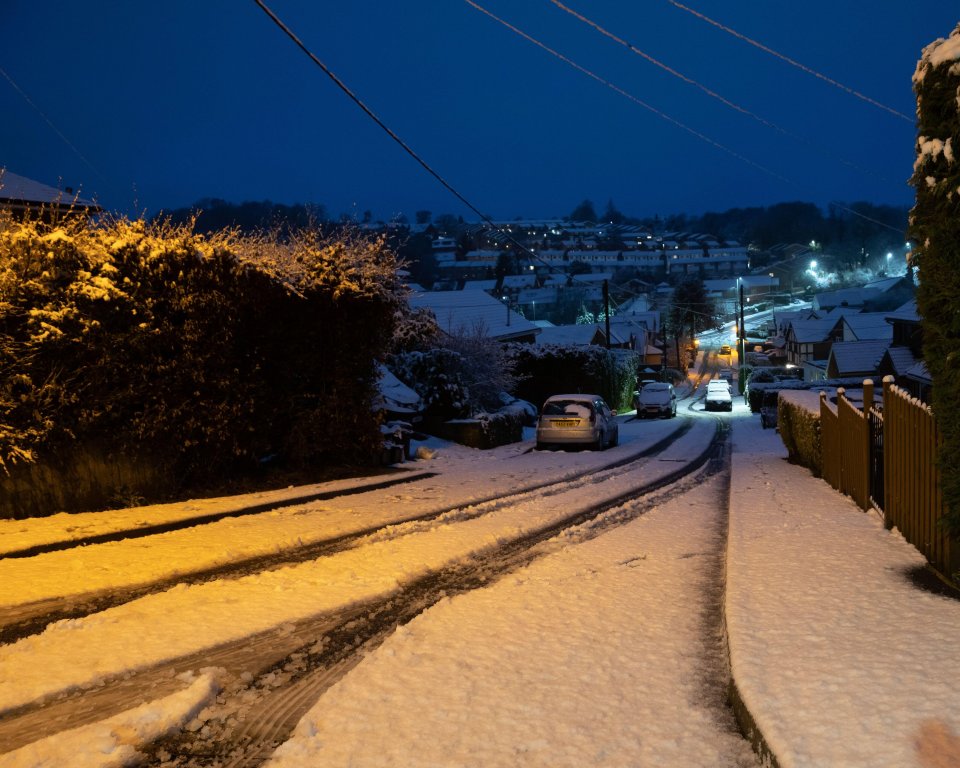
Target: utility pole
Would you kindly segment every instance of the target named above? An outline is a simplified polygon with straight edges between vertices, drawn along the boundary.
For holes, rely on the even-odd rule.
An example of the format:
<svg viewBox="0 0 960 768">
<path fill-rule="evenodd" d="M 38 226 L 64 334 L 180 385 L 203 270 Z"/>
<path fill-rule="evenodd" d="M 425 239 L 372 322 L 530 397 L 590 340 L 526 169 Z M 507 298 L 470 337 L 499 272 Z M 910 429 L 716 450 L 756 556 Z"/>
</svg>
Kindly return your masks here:
<svg viewBox="0 0 960 768">
<path fill-rule="evenodd" d="M 742 278 L 738 278 L 739 288 L 739 313 L 738 336 L 738 377 L 740 392 L 744 392 L 745 378 L 744 358 L 745 350 L 744 303 L 744 288 Z"/>
<path fill-rule="evenodd" d="M 604 305 L 605 325 L 606 347 L 609 351 L 610 347 L 610 325 L 609 302 L 609 291 L 608 280 L 603 280 L 603 295 Z"/>
</svg>

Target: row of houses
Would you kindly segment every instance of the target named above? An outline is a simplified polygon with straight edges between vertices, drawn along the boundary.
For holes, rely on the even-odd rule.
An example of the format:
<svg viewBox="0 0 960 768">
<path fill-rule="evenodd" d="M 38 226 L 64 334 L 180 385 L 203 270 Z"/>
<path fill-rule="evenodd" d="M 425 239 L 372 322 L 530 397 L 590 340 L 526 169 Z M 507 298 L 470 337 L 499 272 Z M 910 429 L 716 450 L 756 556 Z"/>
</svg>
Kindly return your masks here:
<svg viewBox="0 0 960 768">
<path fill-rule="evenodd" d="M 481 335 L 502 342 L 510 341 L 542 345 L 593 344 L 631 350 L 638 354 L 640 365 L 658 371 L 664 359 L 661 337 L 660 312 L 643 309 L 641 304 L 635 308 L 626 307 L 610 318 L 608 337 L 607 322 L 559 326 L 543 321 L 528 319 L 512 309 L 510 303 L 503 303 L 479 286 L 467 287 L 461 290 L 424 291 L 418 286 L 412 286 L 413 291 L 408 302 L 413 309 L 429 309 L 433 314 L 441 330 L 451 335 Z"/>
<path fill-rule="evenodd" d="M 514 256 L 516 271 L 564 270 L 573 264 L 587 265 L 593 271 L 631 268 L 641 273 L 664 275 L 694 275 L 703 277 L 738 274 L 746 271 L 749 263 L 748 248 L 735 241 L 724 241 L 712 235 L 699 233 L 669 232 L 655 235 L 633 226 L 556 220 L 534 220 L 471 225 L 466 239 L 477 247 L 464 250 L 452 237 L 436 235 L 433 241 L 433 251 L 441 280 L 461 281 L 491 277 L 504 256 Z"/>
<path fill-rule="evenodd" d="M 922 339 L 921 322 L 915 300 L 911 299 L 893 309 L 884 311 L 868 311 L 869 301 L 881 287 L 869 286 L 864 289 L 847 289 L 818 295 L 809 309 L 776 312 L 774 323 L 776 336 L 782 348 L 787 364 L 802 368 L 804 379 L 812 381 L 841 378 L 872 378 L 879 381 L 886 375 L 893 375 L 898 385 L 924 401 L 929 399 L 931 379 L 922 357 Z M 885 290 L 892 290 L 907 277 L 897 281 L 890 281 Z"/>
</svg>

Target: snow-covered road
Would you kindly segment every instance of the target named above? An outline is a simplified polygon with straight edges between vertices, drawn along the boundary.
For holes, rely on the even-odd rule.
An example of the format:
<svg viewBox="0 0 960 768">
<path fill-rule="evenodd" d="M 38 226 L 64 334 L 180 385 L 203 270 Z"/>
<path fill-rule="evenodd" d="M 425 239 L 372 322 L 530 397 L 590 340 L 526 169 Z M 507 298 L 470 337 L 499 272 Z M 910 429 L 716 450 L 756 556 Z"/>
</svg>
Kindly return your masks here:
<svg viewBox="0 0 960 768">
<path fill-rule="evenodd" d="M 616 499 L 659 477 L 666 477 L 703 450 L 717 432 L 714 419 L 695 419 L 692 426 L 681 420 L 624 423 L 621 447 L 601 453 L 528 452 L 529 445 L 510 446 L 489 453 L 445 445 L 434 459 L 416 462 L 416 468 L 438 474 L 405 485 L 239 517 L 230 517 L 176 531 L 26 557 L 0 559 L 0 602 L 12 611 L 25 603 L 147 584 L 279 551 L 295 551 L 307 544 L 373 528 L 374 532 L 327 556 L 246 575 L 166 588 L 81 618 L 55 622 L 43 632 L 0 647 L 0 710 L 22 716 L 33 728 L 0 727 L 0 744 L 16 750 L 0 756 L 0 765 L 34 765 L 44 751 L 66 741 L 63 732 L 41 740 L 44 710 L 65 715 L 84 690 L 99 691 L 99 708 L 84 713 L 80 723 L 148 703 L 155 696 L 156 720 L 174 729 L 197 708 L 195 697 L 177 692 L 188 685 L 210 698 L 208 716 L 216 710 L 212 694 L 218 684 L 230 687 L 230 695 L 255 698 L 265 664 L 230 654 L 258 633 L 274 654 L 265 661 L 297 665 L 306 655 L 270 638 L 285 636 L 314 649 L 322 636 L 307 642 L 301 635 L 320 617 L 350 617 L 442 569 L 471 560 L 540 529 L 549 529 L 579 510 L 592 508 L 605 499 Z M 182 505 L 173 505 L 102 516 L 95 523 L 101 529 L 137 527 L 190 517 Z M 23 521 L 0 525 L 0 548 L 12 551 L 38 539 L 53 541 L 59 535 L 47 520 L 32 528 Z M 638 462 L 605 472 L 588 471 L 617 459 L 624 461 L 659 443 L 666 449 Z M 241 667 L 200 674 L 205 651 L 213 658 L 242 658 Z M 519 491 L 551 481 L 556 485 L 529 492 L 509 503 L 488 501 L 494 489 Z M 169 695 L 191 703 L 179 717 L 164 702 Z M 74 517 L 70 529 L 82 531 L 94 522 Z M 575 547 L 577 536 L 566 534 L 560 548 Z M 196 731 L 224 734 L 199 722 Z M 119 741 L 106 754 L 122 754 Z M 111 702 L 110 687 L 123 693 Z M 149 669 L 163 669 L 161 681 Z M 177 660 L 194 663 L 181 670 Z M 576 618 L 590 625 L 591 615 Z"/>
</svg>

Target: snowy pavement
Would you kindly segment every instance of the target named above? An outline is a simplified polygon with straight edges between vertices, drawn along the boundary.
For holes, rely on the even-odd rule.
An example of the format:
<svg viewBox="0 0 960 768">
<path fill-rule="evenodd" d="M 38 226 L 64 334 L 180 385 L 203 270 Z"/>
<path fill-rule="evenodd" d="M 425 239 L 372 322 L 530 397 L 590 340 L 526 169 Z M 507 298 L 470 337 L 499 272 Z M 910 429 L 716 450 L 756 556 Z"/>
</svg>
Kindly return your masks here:
<svg viewBox="0 0 960 768">
<path fill-rule="evenodd" d="M 781 766 L 916 766 L 926 768 L 960 764 L 960 664 L 953 650 L 960 633 L 960 602 L 921 591 L 903 573 L 924 562 L 912 546 L 802 468 L 787 463 L 780 439 L 738 403 L 730 416 L 734 447 L 729 491 L 718 475 L 631 520 L 593 536 L 559 536 L 546 555 L 488 587 L 442 600 L 399 629 L 320 698 L 273 760 L 274 765 L 536 765 L 744 766 L 757 760 L 715 703 L 729 672 L 766 748 Z M 433 562 L 455 557 L 553 515 L 548 497 L 536 499 L 519 516 L 506 510 L 475 518 L 401 524 L 349 552 L 253 577 L 169 590 L 81 619 L 58 622 L 46 632 L 0 648 L 0 688 L 8 708 L 61 689 L 65 680 L 83 686 L 206 642 L 232 631 L 240 605 L 256 627 L 276 626 L 348 596 L 386 594 Z M 624 424 L 621 447 L 601 453 L 524 453 L 522 445 L 484 453 L 445 444 L 435 457 L 412 465 L 440 473 L 416 490 L 401 487 L 267 513 L 232 529 L 243 517 L 194 528 L 183 547 L 224 551 L 217 538 L 234 529 L 238 548 L 269 536 L 271 520 L 281 541 L 296 541 L 306 528 L 341 530 L 353 519 L 376 513 L 382 519 L 435 505 L 447 496 L 482 499 L 492 487 L 515 488 L 652 444 L 677 426 L 667 421 Z M 202 728 L 204 704 L 217 694 L 217 670 L 184 669 L 180 694 L 144 695 L 141 707 L 0 755 L 1 767 L 60 765 L 68 743 L 74 766 L 124 765 L 142 741 L 178 727 Z M 37 589 L 48 595 L 98 569 L 97 551 L 104 552 L 101 586 L 125 570 L 113 544 L 74 551 L 78 566 L 61 559 Z M 180 566 L 166 534 L 136 540 L 149 574 Z M 31 520 L 0 528 L 19 537 L 57 538 L 58 532 L 30 533 Z M 729 493 L 729 534 L 724 538 L 723 504 Z M 650 472 L 671 461 L 668 454 L 649 463 Z M 25 577 L 9 573 L 30 594 Z M 730 660 L 721 641 L 724 621 Z M 706 426 L 714 416 L 694 414 Z M 689 439 L 705 439 L 697 427 Z"/>
<path fill-rule="evenodd" d="M 742 699 L 781 768 L 796 766 L 959 766 L 960 757 L 960 656 L 955 651 L 960 632 L 960 601 L 921 590 L 910 582 L 906 572 L 925 563 L 919 552 L 895 531 L 886 531 L 878 514 L 865 512 L 802 467 L 788 464 L 783 444 L 773 430 L 761 430 L 755 417 L 735 422 L 727 569 L 726 615 L 733 678 Z"/>
</svg>

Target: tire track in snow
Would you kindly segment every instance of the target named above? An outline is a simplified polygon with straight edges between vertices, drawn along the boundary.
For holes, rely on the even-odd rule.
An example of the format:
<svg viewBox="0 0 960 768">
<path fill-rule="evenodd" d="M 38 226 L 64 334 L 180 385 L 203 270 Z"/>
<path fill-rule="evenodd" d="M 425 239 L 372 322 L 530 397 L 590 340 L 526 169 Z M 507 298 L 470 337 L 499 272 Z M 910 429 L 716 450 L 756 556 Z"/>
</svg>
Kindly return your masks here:
<svg viewBox="0 0 960 768">
<path fill-rule="evenodd" d="M 406 534 L 410 528 L 397 529 L 412 524 L 428 524 L 440 518 L 458 516 L 463 519 L 493 510 L 531 493 L 549 493 L 551 488 L 563 488 L 571 483 L 594 482 L 613 471 L 633 471 L 637 462 L 661 452 L 685 436 L 694 425 L 692 420 L 685 418 L 679 428 L 648 448 L 604 465 L 568 474 L 561 478 L 528 484 L 507 494 L 494 494 L 462 504 L 447 505 L 418 514 L 369 527 L 360 528 L 349 533 L 284 550 L 185 573 L 182 569 L 168 577 L 142 585 L 42 601 L 5 608 L 0 625 L 0 643 L 9 643 L 39 632 L 55 621 L 80 618 L 182 584 L 199 584 L 221 579 L 238 579 L 256 573 L 277 569 L 331 555 L 354 547 L 370 536 L 387 537 Z M 377 483 L 350 490 L 348 495 L 390 487 L 398 483 L 394 481 Z M 266 513 L 285 505 L 258 505 L 256 514 Z M 130 530 L 132 537 L 141 538 L 143 528 Z M 433 478 L 435 473 L 428 473 L 414 479 Z M 215 515 L 215 521 L 226 517 L 225 513 Z M 328 493 L 316 497 L 331 498 Z"/>
<path fill-rule="evenodd" d="M 239 736 L 249 745 L 236 744 L 242 755 L 257 755 L 266 746 L 282 739 L 316 698 L 362 656 L 361 649 L 375 647 L 391 632 L 449 593 L 482 587 L 490 580 L 524 565 L 539 554 L 534 548 L 563 530 L 592 520 L 640 493 L 648 494 L 678 481 L 708 461 L 716 448 L 716 439 L 710 448 L 685 466 L 680 466 L 652 483 L 544 529 L 533 536 L 510 542 L 491 555 L 443 569 L 408 586 L 400 595 L 343 616 L 324 616 L 289 629 L 282 638 L 275 630 L 164 665 L 42 707 L 27 707 L 19 713 L 9 712 L 0 725 L 0 750 L 9 750 L 53 732 L 91 722 L 134 705 L 146 695 L 154 699 L 178 671 L 206 666 L 225 666 L 238 682 L 230 690 L 234 700 L 258 688 L 265 693 L 251 697 L 258 707 L 239 708 L 254 715 Z M 634 504 L 634 516 L 658 501 L 659 497 Z M 279 715 L 276 701 L 303 702 Z M 314 680 L 299 683 L 308 672 Z M 225 756 L 218 746 L 218 765 Z M 205 735 L 201 726 L 194 741 Z M 267 723 L 266 731 L 252 723 Z M 628 464 L 619 461 L 621 471 Z M 292 697 L 294 689 L 303 692 Z"/>
</svg>

